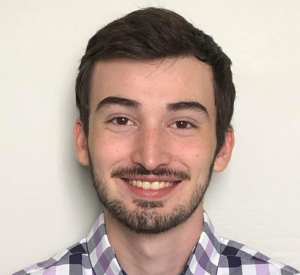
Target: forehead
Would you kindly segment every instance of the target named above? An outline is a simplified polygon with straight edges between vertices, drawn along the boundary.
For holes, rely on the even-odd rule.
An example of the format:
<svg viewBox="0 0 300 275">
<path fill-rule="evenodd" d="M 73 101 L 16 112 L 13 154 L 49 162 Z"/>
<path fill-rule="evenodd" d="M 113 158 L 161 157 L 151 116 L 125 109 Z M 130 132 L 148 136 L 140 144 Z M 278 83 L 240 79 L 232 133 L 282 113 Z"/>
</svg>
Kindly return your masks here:
<svg viewBox="0 0 300 275">
<path fill-rule="evenodd" d="M 142 106 L 156 108 L 154 107 L 164 106 L 169 103 L 181 101 L 197 101 L 206 107 L 208 111 L 214 117 L 215 113 L 213 79 L 213 75 L 210 66 L 200 61 L 193 57 L 183 57 L 179 58 L 169 58 L 161 60 L 149 61 L 137 61 L 125 59 L 112 61 L 98 62 L 95 67 L 92 79 L 90 104 L 91 114 L 99 102 L 105 98 L 111 96 L 125 97 L 140 102 Z"/>
</svg>

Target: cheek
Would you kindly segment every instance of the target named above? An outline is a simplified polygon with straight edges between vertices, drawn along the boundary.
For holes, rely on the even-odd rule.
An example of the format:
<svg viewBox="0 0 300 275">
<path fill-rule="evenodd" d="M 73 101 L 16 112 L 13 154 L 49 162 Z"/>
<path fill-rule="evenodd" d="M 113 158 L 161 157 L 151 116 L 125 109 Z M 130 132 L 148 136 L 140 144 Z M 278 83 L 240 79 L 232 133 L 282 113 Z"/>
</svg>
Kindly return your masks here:
<svg viewBox="0 0 300 275">
<path fill-rule="evenodd" d="M 118 138 L 108 134 L 104 133 L 98 133 L 91 136 L 89 140 L 89 147 L 90 153 L 95 165 L 99 166 L 100 168 L 104 168 L 109 169 L 109 167 L 121 162 L 127 155 L 128 157 L 128 152 L 130 147 L 128 143 L 128 139 L 124 137 L 122 138 L 118 137 Z"/>
<path fill-rule="evenodd" d="M 198 139 L 194 139 L 183 143 L 177 143 L 175 146 L 176 155 L 175 160 L 180 161 L 192 171 L 190 172 L 198 173 L 198 171 L 203 171 L 207 170 L 212 163 L 215 149 L 215 145 L 212 139 L 206 139 L 206 143 L 200 136 Z"/>
</svg>

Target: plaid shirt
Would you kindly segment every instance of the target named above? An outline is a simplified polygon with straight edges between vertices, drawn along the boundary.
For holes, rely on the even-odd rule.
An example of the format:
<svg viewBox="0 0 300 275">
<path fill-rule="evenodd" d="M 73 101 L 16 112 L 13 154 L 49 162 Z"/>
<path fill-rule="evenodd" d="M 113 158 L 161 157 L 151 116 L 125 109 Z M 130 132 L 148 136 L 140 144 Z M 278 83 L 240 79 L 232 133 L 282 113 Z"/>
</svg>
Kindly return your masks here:
<svg viewBox="0 0 300 275">
<path fill-rule="evenodd" d="M 179 275 L 227 275 L 285 275 L 300 274 L 297 270 L 272 260 L 264 255 L 249 248 L 239 243 L 223 238 L 217 236 L 208 215 L 204 212 L 204 220 L 203 231 L 198 242 L 194 248 L 183 270 Z M 105 228 L 104 214 L 102 213 L 94 225 L 87 238 L 81 241 L 75 245 L 56 255 L 47 261 L 39 263 L 13 274 L 14 275 L 26 275 L 30 274 L 35 275 L 127 275 L 121 267 L 117 260 L 113 250 L 110 245 L 107 236 Z"/>
</svg>

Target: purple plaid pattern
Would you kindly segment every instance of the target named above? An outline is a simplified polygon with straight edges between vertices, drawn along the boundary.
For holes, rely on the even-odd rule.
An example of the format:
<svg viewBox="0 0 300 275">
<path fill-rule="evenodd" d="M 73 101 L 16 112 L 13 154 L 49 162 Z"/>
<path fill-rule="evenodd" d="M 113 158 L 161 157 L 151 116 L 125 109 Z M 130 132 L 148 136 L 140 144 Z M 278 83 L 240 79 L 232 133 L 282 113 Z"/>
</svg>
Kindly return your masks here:
<svg viewBox="0 0 300 275">
<path fill-rule="evenodd" d="M 180 275 L 300 275 L 299 271 L 275 261 L 272 260 L 264 255 L 241 244 L 224 238 L 218 237 L 214 230 L 214 228 L 206 213 L 204 211 L 204 222 L 203 231 L 198 242 L 194 248 L 183 270 Z M 126 275 L 125 271 L 121 268 L 109 243 L 106 233 L 105 227 L 104 214 L 102 213 L 94 225 L 87 238 L 51 258 L 47 261 L 36 264 L 13 274 L 14 275 L 114 275 Z"/>
</svg>

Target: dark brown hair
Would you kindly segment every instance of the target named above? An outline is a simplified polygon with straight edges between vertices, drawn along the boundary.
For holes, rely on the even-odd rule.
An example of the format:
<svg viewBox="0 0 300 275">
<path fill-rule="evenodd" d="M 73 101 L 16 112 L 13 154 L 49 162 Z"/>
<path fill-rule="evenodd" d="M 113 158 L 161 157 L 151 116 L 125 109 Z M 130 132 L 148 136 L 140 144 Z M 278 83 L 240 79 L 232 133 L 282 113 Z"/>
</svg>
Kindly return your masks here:
<svg viewBox="0 0 300 275">
<path fill-rule="evenodd" d="M 89 105 L 90 92 L 93 70 L 97 62 L 102 61 L 121 59 L 128 59 L 145 61 L 150 60 L 162 59 L 170 57 L 193 56 L 199 60 L 210 65 L 212 69 L 214 80 L 214 95 L 217 114 L 216 121 L 217 151 L 218 153 L 225 140 L 225 134 L 229 127 L 233 112 L 235 95 L 235 88 L 232 80 L 231 65 L 231 61 L 218 45 L 214 42 L 213 38 L 207 35 L 202 31 L 196 28 L 179 15 L 169 10 L 158 8 L 148 8 L 135 11 L 121 18 L 110 23 L 100 30 L 89 40 L 85 54 L 82 58 L 76 83 L 76 103 L 79 110 L 85 134 L 88 135 L 89 129 L 89 116 L 90 112 Z"/>
</svg>

